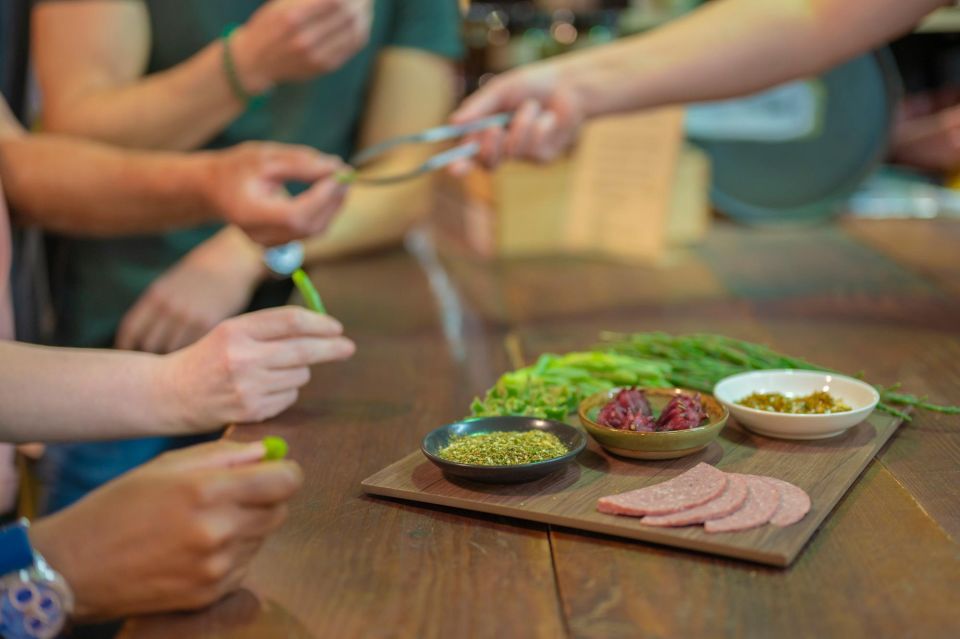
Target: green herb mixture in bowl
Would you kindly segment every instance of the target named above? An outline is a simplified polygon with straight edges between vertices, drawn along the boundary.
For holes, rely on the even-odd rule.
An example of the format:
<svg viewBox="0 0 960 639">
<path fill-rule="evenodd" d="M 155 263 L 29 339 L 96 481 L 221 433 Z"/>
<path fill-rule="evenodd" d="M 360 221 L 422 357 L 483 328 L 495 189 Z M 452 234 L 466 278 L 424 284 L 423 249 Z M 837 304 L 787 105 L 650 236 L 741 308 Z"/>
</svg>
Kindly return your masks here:
<svg viewBox="0 0 960 639">
<path fill-rule="evenodd" d="M 420 451 L 447 475 L 489 483 L 516 483 L 538 479 L 558 471 L 573 461 L 586 445 L 586 437 L 579 429 L 564 423 L 551 420 L 518 416 L 498 416 L 463 420 L 434 430 L 423 439 Z"/>
</svg>

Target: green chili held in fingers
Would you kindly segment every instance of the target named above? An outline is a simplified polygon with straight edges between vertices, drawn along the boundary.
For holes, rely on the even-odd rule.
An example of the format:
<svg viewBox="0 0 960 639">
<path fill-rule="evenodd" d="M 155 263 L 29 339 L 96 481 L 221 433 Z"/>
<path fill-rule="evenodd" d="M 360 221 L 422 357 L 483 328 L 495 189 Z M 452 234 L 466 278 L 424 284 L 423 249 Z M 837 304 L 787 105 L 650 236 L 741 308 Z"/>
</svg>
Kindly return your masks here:
<svg viewBox="0 0 960 639">
<path fill-rule="evenodd" d="M 349 168 L 335 174 L 334 178 L 337 183 L 343 185 L 349 185 L 356 181 L 357 177 L 355 169 Z"/>
<path fill-rule="evenodd" d="M 309 309 L 318 313 L 326 314 L 327 312 L 319 294 L 309 277 L 303 269 L 297 269 L 292 275 L 292 280 L 303 298 L 306 305 Z"/>
<path fill-rule="evenodd" d="M 267 436 L 262 439 L 265 450 L 264 460 L 270 461 L 281 460 L 285 458 L 288 452 L 288 444 L 283 438 L 275 436 Z"/>
</svg>

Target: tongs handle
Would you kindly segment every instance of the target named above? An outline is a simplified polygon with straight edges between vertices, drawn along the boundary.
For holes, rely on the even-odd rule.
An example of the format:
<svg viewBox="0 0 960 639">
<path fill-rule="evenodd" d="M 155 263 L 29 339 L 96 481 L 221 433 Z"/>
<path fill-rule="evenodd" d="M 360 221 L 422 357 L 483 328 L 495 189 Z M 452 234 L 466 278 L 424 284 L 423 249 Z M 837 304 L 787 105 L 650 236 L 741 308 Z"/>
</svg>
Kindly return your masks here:
<svg viewBox="0 0 960 639">
<path fill-rule="evenodd" d="M 398 146 L 410 144 L 417 144 L 434 143 L 454 139 L 472 133 L 490 128 L 506 126 L 512 119 L 513 113 L 501 113 L 495 115 L 459 125 L 443 125 L 412 134 L 396 137 L 370 147 L 354 155 L 350 160 L 350 164 L 357 168 L 373 159 Z"/>
</svg>

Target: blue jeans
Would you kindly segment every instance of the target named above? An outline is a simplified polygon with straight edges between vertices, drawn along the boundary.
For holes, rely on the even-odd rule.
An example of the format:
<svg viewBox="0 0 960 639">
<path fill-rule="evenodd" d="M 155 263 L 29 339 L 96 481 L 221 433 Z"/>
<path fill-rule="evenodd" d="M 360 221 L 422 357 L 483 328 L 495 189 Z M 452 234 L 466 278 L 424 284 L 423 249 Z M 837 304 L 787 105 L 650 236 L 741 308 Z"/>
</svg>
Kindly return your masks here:
<svg viewBox="0 0 960 639">
<path fill-rule="evenodd" d="M 105 483 L 167 451 L 219 438 L 217 433 L 208 435 L 184 437 L 169 437 L 73 444 L 53 444 L 48 446 L 39 466 L 41 478 L 44 487 L 41 508 L 42 514 L 50 514 L 68 506 Z"/>
</svg>

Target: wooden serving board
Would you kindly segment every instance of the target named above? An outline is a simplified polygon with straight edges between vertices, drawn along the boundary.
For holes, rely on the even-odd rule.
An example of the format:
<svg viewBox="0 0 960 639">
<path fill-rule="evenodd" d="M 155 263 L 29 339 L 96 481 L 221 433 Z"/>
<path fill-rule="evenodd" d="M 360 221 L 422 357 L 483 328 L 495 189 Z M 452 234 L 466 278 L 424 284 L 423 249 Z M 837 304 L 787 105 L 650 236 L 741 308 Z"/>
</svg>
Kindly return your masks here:
<svg viewBox="0 0 960 639">
<path fill-rule="evenodd" d="M 662 461 L 627 460 L 607 453 L 591 439 L 587 449 L 566 470 L 532 483 L 494 486 L 446 477 L 418 451 L 376 473 L 361 483 L 366 493 L 513 517 L 780 566 L 789 566 L 848 489 L 900 424 L 900 419 L 877 411 L 870 419 L 835 438 L 802 442 L 766 438 L 743 429 L 732 418 L 718 440 L 700 453 L 681 459 Z M 801 522 L 784 529 L 768 525 L 750 531 L 706 534 L 701 527 L 658 528 L 642 525 L 638 518 L 597 513 L 596 504 L 599 498 L 667 480 L 703 460 L 725 471 L 766 475 L 790 481 L 806 490 L 812 499 L 812 509 Z"/>
</svg>

